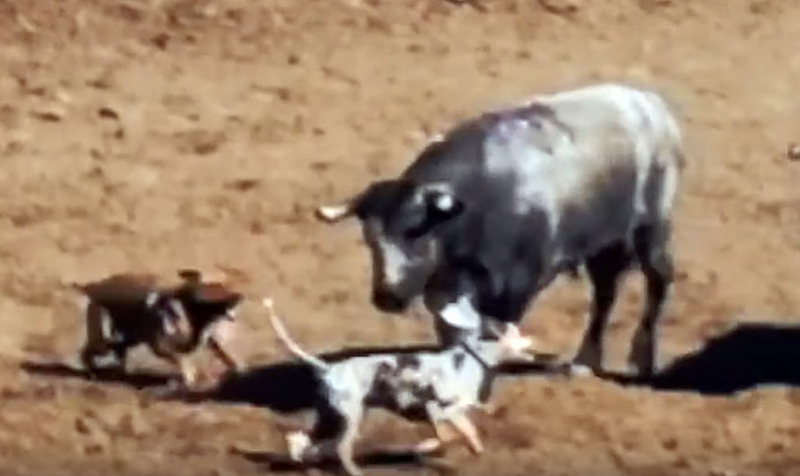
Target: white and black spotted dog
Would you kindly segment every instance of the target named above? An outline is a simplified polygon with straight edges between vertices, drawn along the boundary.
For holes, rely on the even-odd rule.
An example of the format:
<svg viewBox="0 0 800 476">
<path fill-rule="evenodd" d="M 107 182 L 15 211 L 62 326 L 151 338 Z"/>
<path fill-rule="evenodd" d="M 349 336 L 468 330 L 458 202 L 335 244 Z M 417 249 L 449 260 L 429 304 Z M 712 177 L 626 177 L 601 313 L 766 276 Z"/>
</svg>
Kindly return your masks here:
<svg viewBox="0 0 800 476">
<path fill-rule="evenodd" d="M 414 446 L 415 452 L 430 453 L 458 439 L 459 433 L 476 455 L 484 450 L 477 431 L 466 413 L 471 408 L 489 410 L 489 391 L 496 367 L 504 362 L 514 360 L 532 361 L 533 356 L 526 352 L 533 347 L 532 339 L 523 336 L 513 330 L 502 334 L 492 329 L 498 340 L 480 340 L 471 344 L 460 344 L 446 349 L 420 352 L 375 354 L 353 357 L 337 362 L 326 362 L 302 350 L 289 336 L 274 311 L 272 300 L 265 298 L 262 302 L 269 312 L 271 323 L 278 337 L 290 352 L 314 368 L 321 385 L 321 394 L 316 407 L 317 419 L 312 431 L 291 431 L 286 436 L 290 457 L 297 462 L 309 462 L 325 456 L 336 456 L 348 474 L 355 476 L 362 473 L 353 460 L 353 446 L 360 425 L 368 408 L 383 408 L 410 420 L 426 420 L 433 426 L 436 436 Z"/>
</svg>

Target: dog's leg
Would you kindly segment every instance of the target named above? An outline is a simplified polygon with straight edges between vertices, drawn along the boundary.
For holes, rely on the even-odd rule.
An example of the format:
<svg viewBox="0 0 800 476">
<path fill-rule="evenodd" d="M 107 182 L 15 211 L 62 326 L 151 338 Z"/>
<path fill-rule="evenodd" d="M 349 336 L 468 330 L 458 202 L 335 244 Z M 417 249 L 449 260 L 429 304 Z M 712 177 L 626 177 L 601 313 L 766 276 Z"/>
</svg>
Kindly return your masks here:
<svg viewBox="0 0 800 476">
<path fill-rule="evenodd" d="M 452 424 L 465 438 L 470 448 L 474 454 L 480 454 L 485 450 L 480 440 L 477 429 L 474 425 L 468 418 L 465 413 L 459 412 L 450 415 L 449 420 Z"/>
<path fill-rule="evenodd" d="M 414 446 L 413 452 L 423 454 L 431 454 L 440 450 L 443 450 L 445 446 L 455 440 L 455 435 L 449 427 L 437 421 L 432 421 L 431 424 L 434 430 L 436 437 L 425 439 Z"/>
<path fill-rule="evenodd" d="M 108 341 L 104 333 L 103 324 L 105 319 L 111 319 L 111 317 L 103 307 L 89 300 L 86 306 L 85 314 L 86 326 L 86 332 L 85 341 L 80 353 L 80 359 L 90 378 L 94 378 L 98 367 L 96 363 L 96 358 L 108 352 Z"/>
<path fill-rule="evenodd" d="M 178 368 L 180 373 L 180 381 L 179 385 L 183 390 L 195 388 L 197 379 L 197 368 L 190 361 L 189 356 L 178 354 L 174 352 L 168 352 L 156 346 L 151 346 L 152 350 L 160 357 L 168 361 Z"/>
<path fill-rule="evenodd" d="M 495 416 L 498 412 L 500 408 L 497 404 L 490 402 L 483 403 L 477 403 L 474 407 L 483 413 L 488 416 Z"/>
<path fill-rule="evenodd" d="M 363 474 L 360 468 L 355 464 L 353 456 L 353 444 L 356 432 L 346 423 L 342 433 L 335 437 L 312 443 L 308 435 L 300 431 L 289 433 L 286 437 L 287 446 L 289 450 L 290 458 L 295 461 L 306 463 L 319 461 L 321 458 L 336 457 L 347 474 L 351 476 L 359 476 Z"/>
<path fill-rule="evenodd" d="M 176 361 L 182 376 L 182 385 L 186 388 L 194 388 L 197 382 L 198 371 L 194 364 L 190 360 L 188 356 L 175 356 L 174 359 Z"/>
<path fill-rule="evenodd" d="M 293 431 L 286 434 L 285 438 L 290 458 L 296 462 L 302 462 L 306 459 L 311 447 L 311 441 L 308 435 L 302 431 Z"/>
<path fill-rule="evenodd" d="M 426 439 L 414 446 L 413 451 L 422 454 L 430 454 L 442 449 L 448 443 L 452 442 L 456 436 L 448 426 L 443 425 L 443 421 L 446 421 L 441 408 L 436 402 L 431 401 L 426 403 L 425 407 L 428 419 L 435 433 L 435 437 Z"/>
<path fill-rule="evenodd" d="M 168 336 L 161 332 L 159 332 L 148 341 L 148 346 L 155 355 L 170 363 L 179 369 L 180 375 L 180 382 L 179 386 L 184 390 L 193 388 L 197 382 L 198 370 L 189 358 L 195 353 L 196 349 L 190 352 L 179 352 L 174 343 L 170 341 Z"/>
<path fill-rule="evenodd" d="M 125 341 L 115 342 L 112 346 L 112 351 L 114 355 L 117 362 L 118 367 L 121 372 L 125 372 L 127 369 L 127 357 L 131 346 L 129 342 Z"/>
<path fill-rule="evenodd" d="M 364 410 L 360 405 L 356 408 L 352 408 L 344 422 L 344 429 L 336 445 L 336 452 L 345 471 L 351 476 L 360 476 L 362 472 L 355 463 L 353 457 L 353 447 L 363 415 Z"/>
<path fill-rule="evenodd" d="M 232 372 L 237 372 L 241 369 L 241 365 L 238 361 L 212 333 L 207 342 L 209 347 L 216 357 Z"/>
<path fill-rule="evenodd" d="M 340 394 L 331 398 L 337 403 L 326 402 L 317 415 L 317 420 L 310 434 L 313 443 L 305 449 L 300 457 L 302 462 L 316 461 L 322 458 L 336 458 L 349 476 L 360 476 L 362 472 L 355 463 L 353 457 L 353 447 L 359 426 L 364 416 L 365 410 L 360 399 L 354 401 L 347 396 Z M 293 436 L 299 449 L 302 445 L 303 436 Z M 335 434 L 331 435 L 331 431 L 335 428 Z"/>
</svg>

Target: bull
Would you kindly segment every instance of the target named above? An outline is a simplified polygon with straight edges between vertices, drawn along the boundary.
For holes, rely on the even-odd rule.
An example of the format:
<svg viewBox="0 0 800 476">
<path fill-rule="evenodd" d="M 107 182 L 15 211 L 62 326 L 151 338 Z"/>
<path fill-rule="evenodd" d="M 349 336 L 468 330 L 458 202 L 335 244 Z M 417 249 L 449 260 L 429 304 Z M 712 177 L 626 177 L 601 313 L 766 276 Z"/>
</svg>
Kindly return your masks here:
<svg viewBox="0 0 800 476">
<path fill-rule="evenodd" d="M 686 161 L 679 124 L 663 97 L 656 92 L 621 84 L 607 83 L 536 96 L 522 103 L 479 114 L 462 121 L 424 147 L 413 162 L 397 177 L 375 181 L 345 203 L 318 207 L 316 216 L 331 224 L 355 215 L 370 251 L 372 272 L 371 303 L 384 313 L 401 314 L 419 297 L 434 318 L 438 340 L 443 346 L 479 339 L 487 317 L 505 323 L 508 329 L 518 326 L 534 298 L 560 275 L 583 268 L 592 286 L 591 308 L 582 341 L 572 361 L 574 370 L 602 371 L 604 334 L 623 274 L 636 266 L 645 278 L 646 298 L 627 361 L 639 375 L 651 375 L 655 368 L 657 324 L 671 293 L 674 271 L 671 243 L 673 210 Z"/>
</svg>

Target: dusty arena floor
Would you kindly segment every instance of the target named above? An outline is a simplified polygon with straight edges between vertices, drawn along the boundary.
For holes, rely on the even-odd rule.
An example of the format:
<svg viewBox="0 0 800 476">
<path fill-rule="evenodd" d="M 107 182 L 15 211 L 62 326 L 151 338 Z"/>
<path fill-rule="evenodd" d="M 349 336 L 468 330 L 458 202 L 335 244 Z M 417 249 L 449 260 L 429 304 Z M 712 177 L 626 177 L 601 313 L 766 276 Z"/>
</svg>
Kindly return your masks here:
<svg viewBox="0 0 800 476">
<path fill-rule="evenodd" d="M 660 361 L 666 372 L 654 382 L 632 385 L 591 377 L 569 379 L 535 374 L 502 379 L 495 395 L 506 411 L 477 419 L 488 451 L 480 458 L 456 448 L 445 460 L 462 475 L 695 475 L 763 476 L 800 474 L 800 374 L 800 328 L 792 328 L 800 318 L 800 165 L 786 161 L 786 145 L 800 136 L 800 3 L 774 0 L 484 0 L 484 10 L 437 0 L 0 0 L 0 472 L 4 475 L 255 475 L 296 470 L 276 463 L 285 452 L 272 411 L 243 403 L 154 402 L 147 397 L 148 372 L 171 371 L 142 350 L 133 357 L 138 381 L 87 382 L 71 371 L 83 333 L 76 294 L 63 285 L 130 269 L 171 275 L 179 267 L 192 266 L 237 275 L 247 293 L 273 295 L 296 340 L 319 352 L 350 346 L 430 341 L 430 321 L 419 312 L 407 319 L 382 316 L 368 304 L 369 263 L 356 226 L 326 227 L 312 219 L 315 205 L 345 197 L 373 179 L 398 173 L 429 136 L 469 114 L 533 94 L 605 80 L 620 80 L 656 87 L 675 105 L 683 122 L 690 164 L 676 215 L 677 286 L 662 325 Z M 588 301 L 584 282 L 558 282 L 532 308 L 524 326 L 545 349 L 569 357 L 578 344 Z M 251 364 L 264 366 L 286 358 L 259 307 L 248 303 L 241 310 L 245 331 L 236 350 Z M 640 305 L 641 281 L 632 274 L 609 331 L 609 366 L 620 371 Z M 362 453 L 377 443 L 398 444 L 426 436 L 428 429 L 376 413 L 365 426 Z M 436 474 L 426 464 L 376 459 L 366 469 L 375 474 Z M 251 399 L 279 395 L 285 382 L 275 377 Z"/>
</svg>

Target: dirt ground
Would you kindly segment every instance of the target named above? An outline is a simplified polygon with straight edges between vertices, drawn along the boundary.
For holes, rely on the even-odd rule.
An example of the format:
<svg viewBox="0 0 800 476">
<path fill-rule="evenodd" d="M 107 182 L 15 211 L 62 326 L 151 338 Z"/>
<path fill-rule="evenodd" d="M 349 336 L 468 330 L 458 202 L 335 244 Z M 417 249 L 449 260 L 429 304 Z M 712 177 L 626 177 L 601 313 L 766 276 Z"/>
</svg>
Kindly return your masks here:
<svg viewBox="0 0 800 476">
<path fill-rule="evenodd" d="M 54 361 L 73 365 L 83 335 L 77 297 L 63 285 L 129 269 L 170 274 L 189 265 L 241 276 L 246 293 L 273 295 L 293 334 L 306 348 L 328 352 L 343 346 L 430 341 L 430 321 L 420 313 L 408 319 L 382 316 L 368 305 L 368 259 L 355 226 L 327 227 L 312 219 L 313 206 L 348 196 L 373 179 L 398 173 L 429 136 L 468 114 L 537 93 L 605 80 L 621 80 L 655 87 L 670 99 L 683 121 L 690 164 L 676 215 L 677 286 L 661 327 L 661 365 L 668 367 L 664 377 L 650 384 L 628 385 L 592 377 L 569 379 L 540 375 L 503 379 L 495 395 L 507 412 L 477 419 L 488 450 L 481 458 L 455 448 L 447 459 L 461 473 L 503 475 L 800 475 L 800 394 L 790 386 L 800 382 L 800 372 L 790 366 L 800 354 L 800 329 L 769 327 L 770 323 L 792 324 L 800 303 L 800 195 L 796 192 L 800 168 L 786 160 L 787 143 L 800 139 L 800 4 L 775 0 L 617 0 L 484 0 L 485 10 L 438 0 L 0 0 L 0 472 L 5 475 L 253 475 L 279 471 L 267 454 L 286 452 L 270 411 L 247 404 L 152 402 L 143 390 L 121 382 L 90 382 L 57 370 Z M 569 357 L 578 345 L 587 303 L 586 283 L 559 282 L 538 300 L 524 324 L 545 349 Z M 236 351 L 250 364 L 265 365 L 285 357 L 258 306 L 242 306 L 243 333 Z M 608 337 L 609 367 L 621 369 L 641 303 L 640 279 L 631 274 Z M 364 442 L 404 443 L 426 435 L 429 430 L 376 413 L 364 430 Z M 406 464 L 368 467 L 373 473 L 389 475 L 433 470 Z M 134 368 L 170 371 L 143 351 L 134 355 Z"/>
</svg>

